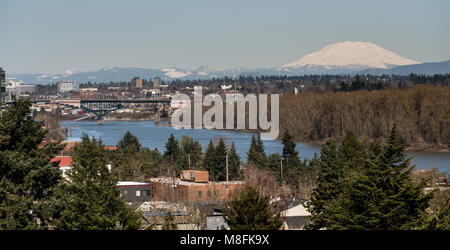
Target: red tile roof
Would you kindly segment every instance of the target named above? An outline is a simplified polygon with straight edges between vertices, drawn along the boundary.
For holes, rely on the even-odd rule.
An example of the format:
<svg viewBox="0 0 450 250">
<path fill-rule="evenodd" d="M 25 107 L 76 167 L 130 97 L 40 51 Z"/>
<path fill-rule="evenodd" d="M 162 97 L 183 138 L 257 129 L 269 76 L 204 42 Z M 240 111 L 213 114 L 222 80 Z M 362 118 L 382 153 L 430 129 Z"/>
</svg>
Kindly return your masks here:
<svg viewBox="0 0 450 250">
<path fill-rule="evenodd" d="M 72 165 L 72 157 L 70 156 L 57 156 L 53 158 L 52 157 L 51 162 L 58 162 L 59 160 L 59 167 L 67 167 Z"/>
<path fill-rule="evenodd" d="M 118 147 L 116 146 L 109 146 L 107 145 L 103 147 L 107 150 L 113 151 L 118 150 Z"/>
</svg>

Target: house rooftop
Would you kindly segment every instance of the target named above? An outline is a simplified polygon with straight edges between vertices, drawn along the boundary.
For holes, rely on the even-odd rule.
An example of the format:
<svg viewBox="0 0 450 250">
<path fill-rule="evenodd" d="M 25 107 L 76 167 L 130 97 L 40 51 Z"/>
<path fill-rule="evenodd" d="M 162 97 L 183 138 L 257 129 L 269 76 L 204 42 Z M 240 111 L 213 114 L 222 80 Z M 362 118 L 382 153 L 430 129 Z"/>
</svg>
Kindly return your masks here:
<svg viewBox="0 0 450 250">
<path fill-rule="evenodd" d="M 282 212 L 282 214 L 286 217 L 306 216 L 310 216 L 311 215 L 306 209 L 303 204 L 299 204 L 297 205 L 292 207 Z"/>
<path fill-rule="evenodd" d="M 117 186 L 137 186 L 152 185 L 149 183 L 142 182 L 128 181 L 119 181 L 117 184 Z"/>
<path fill-rule="evenodd" d="M 67 167 L 72 166 L 72 157 L 70 156 L 57 156 L 53 158 L 52 157 L 51 162 L 59 162 L 58 166 L 61 167 Z"/>
<path fill-rule="evenodd" d="M 219 181 L 199 182 L 195 182 L 182 180 L 178 178 L 151 178 L 150 181 L 153 182 L 164 183 L 180 185 L 191 186 L 201 186 L 215 184 L 226 184 L 226 181 Z M 241 181 L 230 181 L 227 183 L 232 184 L 242 184 L 245 182 Z"/>
</svg>

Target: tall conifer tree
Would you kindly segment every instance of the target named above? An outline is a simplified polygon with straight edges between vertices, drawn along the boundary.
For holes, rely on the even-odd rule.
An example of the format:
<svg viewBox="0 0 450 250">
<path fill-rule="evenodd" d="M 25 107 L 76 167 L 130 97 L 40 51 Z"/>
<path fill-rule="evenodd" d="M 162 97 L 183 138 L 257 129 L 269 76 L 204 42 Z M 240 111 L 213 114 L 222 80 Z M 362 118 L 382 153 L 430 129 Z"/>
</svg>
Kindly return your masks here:
<svg viewBox="0 0 450 250">
<path fill-rule="evenodd" d="M 53 194 L 57 186 L 61 179 L 61 173 L 56 163 L 52 164 L 50 160 L 62 147 L 59 142 L 51 143 L 43 147 L 38 146 L 43 140 L 47 133 L 47 130 L 42 129 L 43 123 L 33 121 L 30 108 L 32 102 L 19 99 L 11 106 L 4 110 L 0 117 L 0 229 L 46 229 L 51 228 L 50 202 Z"/>
<path fill-rule="evenodd" d="M 269 206 L 269 201 L 268 197 L 262 196 L 255 187 L 249 186 L 241 193 L 239 198 L 234 199 L 230 204 L 230 208 L 227 212 L 224 219 L 229 226 L 231 230 L 278 230 L 282 225 L 282 221 L 279 214 L 273 215 Z"/>
<path fill-rule="evenodd" d="M 55 201 L 55 207 L 59 214 L 55 214 L 57 229 L 81 230 L 112 230 L 117 229 L 124 230 L 140 228 L 139 214 L 121 200 L 119 191 L 117 187 L 117 179 L 112 175 L 107 167 L 107 159 L 103 143 L 94 138 L 90 139 L 87 135 L 83 135 L 81 144 L 75 147 L 73 158 L 73 168 L 68 172 L 69 182 L 61 186 Z"/>
</svg>

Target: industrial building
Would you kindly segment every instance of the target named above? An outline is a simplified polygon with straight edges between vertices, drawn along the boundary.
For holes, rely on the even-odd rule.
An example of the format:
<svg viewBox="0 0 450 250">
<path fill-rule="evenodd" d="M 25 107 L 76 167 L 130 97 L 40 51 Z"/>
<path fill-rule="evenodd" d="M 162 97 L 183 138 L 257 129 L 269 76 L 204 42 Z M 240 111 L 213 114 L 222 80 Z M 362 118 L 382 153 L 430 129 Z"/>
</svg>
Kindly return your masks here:
<svg viewBox="0 0 450 250">
<path fill-rule="evenodd" d="M 153 186 L 153 199 L 158 200 L 178 202 L 199 202 L 222 201 L 228 200 L 243 186 L 244 182 L 240 181 L 233 181 L 225 182 L 209 181 L 209 175 L 208 171 L 188 170 L 182 170 L 179 178 L 151 178 L 150 181 Z"/>
</svg>

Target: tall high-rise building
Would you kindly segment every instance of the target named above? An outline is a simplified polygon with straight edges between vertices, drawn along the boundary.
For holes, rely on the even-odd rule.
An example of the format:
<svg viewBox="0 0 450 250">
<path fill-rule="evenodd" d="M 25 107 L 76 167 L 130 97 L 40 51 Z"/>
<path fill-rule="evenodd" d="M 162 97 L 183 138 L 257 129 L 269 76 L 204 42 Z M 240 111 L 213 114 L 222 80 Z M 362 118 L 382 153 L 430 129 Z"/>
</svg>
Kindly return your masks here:
<svg viewBox="0 0 450 250">
<path fill-rule="evenodd" d="M 156 76 L 153 80 L 153 87 L 155 88 L 159 88 L 162 83 L 162 82 L 161 78 L 157 76 L 157 78 Z"/>
<path fill-rule="evenodd" d="M 0 107 L 3 108 L 6 106 L 6 92 L 5 94 L 6 86 L 6 81 L 5 72 L 1 67 L 0 69 Z"/>
<path fill-rule="evenodd" d="M 131 82 L 132 82 L 132 86 L 135 86 L 137 88 L 143 88 L 142 81 L 143 80 L 138 77 L 134 77 L 136 78 L 133 78 Z"/>
</svg>

